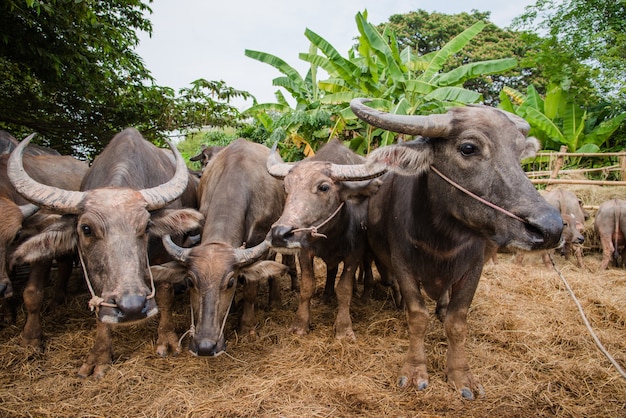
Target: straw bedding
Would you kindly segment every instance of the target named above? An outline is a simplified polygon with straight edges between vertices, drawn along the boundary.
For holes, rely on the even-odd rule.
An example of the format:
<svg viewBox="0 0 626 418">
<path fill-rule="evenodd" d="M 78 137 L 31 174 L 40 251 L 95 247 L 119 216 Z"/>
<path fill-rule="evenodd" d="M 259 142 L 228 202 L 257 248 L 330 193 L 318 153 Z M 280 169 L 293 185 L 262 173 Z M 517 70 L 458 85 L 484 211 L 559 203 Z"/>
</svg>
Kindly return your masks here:
<svg viewBox="0 0 626 418">
<path fill-rule="evenodd" d="M 397 388 L 395 381 L 408 346 L 404 314 L 395 308 L 390 291 L 380 285 L 370 301 L 353 300 L 352 313 L 357 342 L 334 340 L 332 326 L 337 306 L 322 304 L 323 266 L 319 263 L 318 293 L 313 300 L 312 314 L 313 330 L 302 338 L 287 332 L 297 305 L 297 295 L 290 293 L 288 279 L 283 280 L 283 307 L 268 310 L 265 288 L 259 300 L 257 340 L 242 339 L 236 332 L 239 313 L 236 306 L 227 323 L 228 353 L 212 358 L 195 357 L 185 351 L 178 357 L 161 358 L 155 354 L 156 320 L 114 329 L 115 359 L 105 377 L 99 380 L 77 378 L 77 372 L 93 342 L 96 317 L 87 310 L 88 295 L 78 277 L 73 282 L 65 305 L 48 308 L 43 318 L 45 352 L 19 347 L 19 335 L 25 317 L 19 306 L 16 324 L 0 328 L 0 417 L 80 417 L 347 417 L 403 416 L 410 417 L 626 417 L 626 382 L 598 349 L 583 324 L 576 307 L 555 271 L 544 266 L 538 253 L 527 256 L 522 266 L 515 263 L 511 254 L 499 254 L 498 264 L 486 264 L 469 316 L 468 355 L 472 370 L 484 386 L 487 395 L 474 401 L 465 401 L 445 382 L 446 341 L 442 326 L 434 316 L 434 303 L 428 302 L 433 313 L 427 334 L 430 386 L 424 391 Z M 597 335 L 622 368 L 626 368 L 626 272 L 618 268 L 597 272 L 601 257 L 597 251 L 586 250 L 586 270 L 581 270 L 570 260 L 555 256 L 555 261 L 579 299 Z M 189 327 L 188 295 L 178 295 L 175 321 L 180 335 Z"/>
</svg>

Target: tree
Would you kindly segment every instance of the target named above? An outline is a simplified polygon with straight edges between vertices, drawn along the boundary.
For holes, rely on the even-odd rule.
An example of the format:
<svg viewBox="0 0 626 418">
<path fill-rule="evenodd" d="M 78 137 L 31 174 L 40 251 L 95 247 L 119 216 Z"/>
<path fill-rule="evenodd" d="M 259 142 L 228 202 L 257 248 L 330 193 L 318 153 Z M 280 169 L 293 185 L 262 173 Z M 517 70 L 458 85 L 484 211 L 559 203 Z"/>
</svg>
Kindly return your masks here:
<svg viewBox="0 0 626 418">
<path fill-rule="evenodd" d="M 446 72 L 464 64 L 495 59 L 516 58 L 521 65 L 503 73 L 469 79 L 464 83 L 464 87 L 482 94 L 484 103 L 490 105 L 497 104 L 500 91 L 504 85 L 521 90 L 532 84 L 541 86 L 545 85 L 546 81 L 537 67 L 524 59 L 528 54 L 533 52 L 536 42 L 532 37 L 538 38 L 538 36 L 500 28 L 489 22 L 490 12 L 481 12 L 474 10 L 470 13 L 462 13 L 451 15 L 436 13 L 429 13 L 424 10 L 418 10 L 403 14 L 392 15 L 388 22 L 378 25 L 378 29 L 382 31 L 388 28 L 395 32 L 400 50 L 409 46 L 420 55 L 425 55 L 438 50 L 457 34 L 476 23 L 483 21 L 487 22 L 486 26 L 458 53 L 450 57 L 442 67 L 442 71 Z"/>
<path fill-rule="evenodd" d="M 480 93 L 464 88 L 462 83 L 479 76 L 500 73 L 516 67 L 516 59 L 510 58 L 465 63 L 446 72 L 442 71 L 443 65 L 469 43 L 486 25 L 482 22 L 477 22 L 457 34 L 438 50 L 424 55 L 419 55 L 410 47 L 400 48 L 395 33 L 387 27 L 382 33 L 367 20 L 367 12 L 356 14 L 355 19 L 359 33 L 358 44 L 344 57 L 325 39 L 308 28 L 304 34 L 312 44 L 308 53 L 300 53 L 299 58 L 311 64 L 307 76 L 303 77 L 281 59 L 258 51 L 246 51 L 247 56 L 272 65 L 284 75 L 273 80 L 274 85 L 283 87 L 293 95 L 297 102 L 296 109 L 290 109 L 287 103 L 257 105 L 246 111 L 256 116 L 264 125 L 269 126 L 270 115 L 258 113 L 269 110 L 288 114 L 291 121 L 303 111 L 309 116 L 327 114 L 332 125 L 321 123 L 315 133 L 321 136 L 304 136 L 302 130 L 296 130 L 309 144 L 322 136 L 326 139 L 344 133 L 351 139 L 350 147 L 359 152 L 366 152 L 374 145 L 390 144 L 396 137 L 395 133 L 371 130 L 355 117 L 347 105 L 354 97 L 366 97 L 375 98 L 371 105 L 398 114 L 423 114 L 444 112 L 447 107 L 461 104 L 476 103 L 482 99 Z M 324 70 L 329 77 L 315 83 L 319 69 Z"/>
<path fill-rule="evenodd" d="M 544 40 L 539 46 L 538 61 L 545 63 L 552 62 L 553 66 L 544 68 L 552 82 L 569 82 L 575 85 L 583 85 L 581 78 L 591 76 L 594 86 L 603 100 L 626 104 L 626 0 L 538 0 L 535 5 L 527 7 L 526 12 L 512 22 L 514 27 L 545 33 Z M 572 61 L 583 63 L 589 68 L 581 70 L 577 65 L 572 66 Z M 586 94 L 581 92 L 581 99 Z"/>
<path fill-rule="evenodd" d="M 140 0 L 105 0 L 99 1 L 77 0 L 5 0 L 0 5 L 0 128 L 9 130 L 17 136 L 34 131 L 39 133 L 40 143 L 53 147 L 60 152 L 85 157 L 92 156 L 100 151 L 116 132 L 128 126 L 136 126 L 151 140 L 162 140 L 167 131 L 201 125 L 207 120 L 199 114 L 215 109 L 226 112 L 219 123 L 237 123 L 238 114 L 226 105 L 233 94 L 249 97 L 249 93 L 230 89 L 221 82 L 195 81 L 191 88 L 180 90 L 181 98 L 170 88 L 155 85 L 150 73 L 134 50 L 139 41 L 137 31 L 151 32 L 152 27 L 145 15 L 151 9 Z"/>
</svg>

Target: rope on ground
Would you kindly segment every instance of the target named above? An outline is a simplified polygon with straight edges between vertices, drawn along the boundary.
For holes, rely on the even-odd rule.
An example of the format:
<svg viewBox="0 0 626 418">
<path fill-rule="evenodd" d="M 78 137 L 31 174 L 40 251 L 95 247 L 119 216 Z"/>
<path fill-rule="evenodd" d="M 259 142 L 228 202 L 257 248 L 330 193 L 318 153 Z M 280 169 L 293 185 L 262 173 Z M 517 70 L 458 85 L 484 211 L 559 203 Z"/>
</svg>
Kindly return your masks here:
<svg viewBox="0 0 626 418">
<path fill-rule="evenodd" d="M 557 273 L 574 301 L 589 332 L 600 350 L 609 360 L 625 380 L 626 378 L 626 373 L 620 366 L 617 362 L 605 348 L 593 330 L 588 320 L 580 303 L 576 297 L 569 284 L 561 272 L 557 267 L 555 262 L 551 254 L 549 256 L 552 265 L 554 269 Z"/>
</svg>

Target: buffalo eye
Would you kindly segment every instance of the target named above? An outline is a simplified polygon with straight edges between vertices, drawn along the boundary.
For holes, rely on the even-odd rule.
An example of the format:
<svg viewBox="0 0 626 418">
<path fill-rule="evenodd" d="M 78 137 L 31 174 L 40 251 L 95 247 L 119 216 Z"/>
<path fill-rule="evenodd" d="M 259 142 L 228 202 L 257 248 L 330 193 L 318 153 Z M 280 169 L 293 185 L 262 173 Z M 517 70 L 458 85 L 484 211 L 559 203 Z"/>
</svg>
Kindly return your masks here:
<svg viewBox="0 0 626 418">
<path fill-rule="evenodd" d="M 459 148 L 462 155 L 464 156 L 468 156 L 476 153 L 477 149 L 475 145 L 470 143 L 463 143 Z"/>
<path fill-rule="evenodd" d="M 318 185 L 317 189 L 321 192 L 326 192 L 330 190 L 330 185 L 327 183 L 322 183 Z"/>
<path fill-rule="evenodd" d="M 81 232 L 86 236 L 90 236 L 92 233 L 92 231 L 89 225 L 83 224 L 81 224 L 80 227 Z"/>
<path fill-rule="evenodd" d="M 226 279 L 227 279 L 227 289 L 228 289 L 232 288 L 235 283 L 236 279 L 236 278 L 233 272 L 230 272 Z"/>
</svg>

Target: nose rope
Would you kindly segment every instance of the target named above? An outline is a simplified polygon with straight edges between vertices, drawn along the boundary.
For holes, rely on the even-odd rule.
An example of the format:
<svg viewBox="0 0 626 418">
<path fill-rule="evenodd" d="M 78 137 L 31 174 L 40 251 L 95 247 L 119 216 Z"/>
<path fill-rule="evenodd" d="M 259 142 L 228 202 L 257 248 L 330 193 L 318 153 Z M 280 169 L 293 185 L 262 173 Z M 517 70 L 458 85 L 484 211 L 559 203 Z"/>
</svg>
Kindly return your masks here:
<svg viewBox="0 0 626 418">
<path fill-rule="evenodd" d="M 79 247 L 78 253 L 81 265 L 87 286 L 89 291 L 91 295 L 91 300 L 87 303 L 92 313 L 95 309 L 97 311 L 100 306 L 116 308 L 119 306 L 117 304 L 105 302 L 105 300 L 101 297 L 96 295 L 90 280 L 83 257 L 82 253 Z M 149 262 L 148 255 L 146 252 L 146 259 L 149 273 L 150 277 L 151 287 L 151 293 L 145 299 L 150 299 L 154 298 L 156 292 L 155 285 L 151 269 L 149 267 Z"/>
<path fill-rule="evenodd" d="M 528 223 L 528 221 L 516 215 L 511 212 L 492 203 L 480 197 L 468 190 L 464 188 L 446 176 L 433 166 L 431 165 L 430 167 L 432 171 L 436 173 L 440 177 L 451 185 L 469 196 L 482 203 L 506 215 L 523 223 Z"/>
<path fill-rule="evenodd" d="M 326 224 L 339 213 L 345 202 L 341 202 L 341 203 L 335 211 L 324 221 L 317 226 L 298 228 L 291 231 L 292 233 L 304 231 L 309 231 L 313 237 L 320 237 L 327 238 L 326 234 L 317 233 L 318 229 L 322 227 Z"/>
<path fill-rule="evenodd" d="M 180 338 L 178 342 L 178 347 L 181 348 L 182 346 L 182 340 L 188 335 L 193 339 L 195 335 L 195 317 L 193 309 L 193 304 L 190 300 L 191 323 L 190 327 Z M 229 312 L 233 302 L 235 294 L 233 290 L 233 295 L 231 299 L 230 303 L 222 324 L 218 338 L 218 342 L 223 335 L 223 333 Z"/>
</svg>

